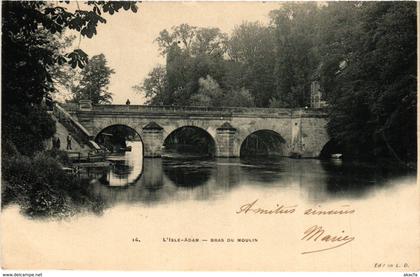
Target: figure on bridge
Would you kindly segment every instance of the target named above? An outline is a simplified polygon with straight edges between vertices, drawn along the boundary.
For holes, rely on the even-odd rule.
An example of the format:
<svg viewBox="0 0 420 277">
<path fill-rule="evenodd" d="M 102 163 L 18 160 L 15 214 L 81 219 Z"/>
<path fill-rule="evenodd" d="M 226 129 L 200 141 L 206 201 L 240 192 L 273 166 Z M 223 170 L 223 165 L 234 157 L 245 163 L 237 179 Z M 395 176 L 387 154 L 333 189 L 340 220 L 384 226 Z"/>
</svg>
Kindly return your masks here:
<svg viewBox="0 0 420 277">
<path fill-rule="evenodd" d="M 53 149 L 60 149 L 60 145 L 61 143 L 59 137 L 53 137 L 52 140 L 52 145 Z"/>
<path fill-rule="evenodd" d="M 66 149 L 68 150 L 72 150 L 72 138 L 70 134 L 68 134 L 67 139 L 67 145 Z"/>
</svg>

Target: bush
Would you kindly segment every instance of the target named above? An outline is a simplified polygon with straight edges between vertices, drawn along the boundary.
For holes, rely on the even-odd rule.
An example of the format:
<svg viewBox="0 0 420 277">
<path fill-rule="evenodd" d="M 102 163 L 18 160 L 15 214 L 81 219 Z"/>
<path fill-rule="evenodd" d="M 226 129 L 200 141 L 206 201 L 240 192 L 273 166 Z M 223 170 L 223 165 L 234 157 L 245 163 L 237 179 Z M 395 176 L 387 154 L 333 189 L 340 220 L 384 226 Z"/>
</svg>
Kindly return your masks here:
<svg viewBox="0 0 420 277">
<path fill-rule="evenodd" d="M 19 153 L 14 143 L 7 139 L 2 139 L 1 145 L 2 149 L 2 159 L 7 159 L 8 157 L 12 157 L 18 155 Z"/>
<path fill-rule="evenodd" d="M 223 101 L 225 106 L 238 107 L 255 107 L 255 103 L 254 98 L 248 89 L 242 88 L 239 90 L 232 90 L 228 92 L 225 96 Z"/>
<path fill-rule="evenodd" d="M 48 155 L 52 153 L 39 153 L 33 159 L 22 155 L 17 155 L 4 160 L 2 164 L 3 180 L 2 206 L 12 203 L 17 203 L 21 208 L 24 214 L 31 216 L 41 217 L 46 216 L 60 217 L 69 216 L 82 211 L 92 211 L 99 214 L 103 209 L 104 204 L 102 200 L 94 194 L 88 180 L 78 178 L 63 171 L 61 164 L 54 158 Z"/>
</svg>

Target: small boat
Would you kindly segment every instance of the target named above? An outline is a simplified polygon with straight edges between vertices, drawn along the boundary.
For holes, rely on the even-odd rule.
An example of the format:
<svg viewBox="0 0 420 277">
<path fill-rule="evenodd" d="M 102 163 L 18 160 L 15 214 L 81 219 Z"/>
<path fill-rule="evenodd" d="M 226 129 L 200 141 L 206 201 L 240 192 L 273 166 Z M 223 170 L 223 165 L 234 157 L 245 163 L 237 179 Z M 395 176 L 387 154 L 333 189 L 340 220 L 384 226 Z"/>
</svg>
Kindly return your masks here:
<svg viewBox="0 0 420 277">
<path fill-rule="evenodd" d="M 71 161 L 76 162 L 100 162 L 105 160 L 105 153 L 99 152 L 90 152 L 86 153 L 78 152 L 69 152 L 68 155 Z"/>
<path fill-rule="evenodd" d="M 82 168 L 98 168 L 111 167 L 112 163 L 108 161 L 98 161 L 98 162 L 78 163 L 73 163 L 74 168 L 75 167 Z"/>
<path fill-rule="evenodd" d="M 73 173 L 73 168 L 69 167 L 62 167 L 63 171 L 67 173 Z"/>
<path fill-rule="evenodd" d="M 334 159 L 341 159 L 342 158 L 342 154 L 340 153 L 334 153 L 336 154 L 331 154 L 331 158 Z"/>
<path fill-rule="evenodd" d="M 131 152 L 132 150 L 132 146 L 128 146 L 124 147 L 120 147 L 116 149 L 115 148 L 115 152 L 119 153 L 126 152 Z"/>
</svg>

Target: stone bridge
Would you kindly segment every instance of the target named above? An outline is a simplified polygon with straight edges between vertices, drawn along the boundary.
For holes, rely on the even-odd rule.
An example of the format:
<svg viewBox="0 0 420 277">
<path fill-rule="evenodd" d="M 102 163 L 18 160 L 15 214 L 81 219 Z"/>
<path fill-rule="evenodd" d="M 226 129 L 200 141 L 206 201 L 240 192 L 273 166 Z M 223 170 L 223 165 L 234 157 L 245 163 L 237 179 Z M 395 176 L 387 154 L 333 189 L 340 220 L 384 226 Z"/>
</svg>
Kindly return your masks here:
<svg viewBox="0 0 420 277">
<path fill-rule="evenodd" d="M 125 125 L 135 130 L 142 140 L 145 157 L 160 157 L 164 141 L 170 134 L 179 128 L 186 126 L 196 127 L 206 131 L 215 142 L 215 157 L 239 157 L 242 143 L 250 135 L 261 130 L 267 130 L 275 132 L 284 139 L 283 155 L 287 156 L 296 155 L 303 157 L 314 158 L 318 157 L 325 144 L 329 141 L 326 126 L 328 120 L 325 111 L 318 109 L 238 108 L 181 107 L 175 106 L 112 105 L 94 105 L 80 103 L 78 107 L 63 106 L 90 134 L 92 140 L 106 128 L 115 125 Z"/>
</svg>

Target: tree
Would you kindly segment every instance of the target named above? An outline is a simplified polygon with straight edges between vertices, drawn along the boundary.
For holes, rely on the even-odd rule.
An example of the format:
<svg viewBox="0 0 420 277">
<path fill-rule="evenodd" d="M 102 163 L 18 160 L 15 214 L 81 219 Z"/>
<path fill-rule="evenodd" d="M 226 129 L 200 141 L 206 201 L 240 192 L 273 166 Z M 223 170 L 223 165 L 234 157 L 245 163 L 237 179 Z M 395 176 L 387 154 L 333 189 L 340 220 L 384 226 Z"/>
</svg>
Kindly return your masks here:
<svg viewBox="0 0 420 277">
<path fill-rule="evenodd" d="M 191 67 L 192 59 L 189 55 L 188 51 L 184 51 L 177 43 L 173 43 L 168 52 L 166 56 L 166 71 L 167 89 L 164 96 L 162 97 L 165 105 L 188 105 L 188 103 L 192 93 L 191 90 L 191 83 L 195 81 L 191 75 L 192 72 Z"/>
<path fill-rule="evenodd" d="M 359 48 L 359 39 L 362 35 L 361 21 L 359 19 L 361 15 L 361 8 L 360 3 L 354 2 L 343 2 L 341 3 L 331 2 L 320 10 L 319 18 L 319 22 L 318 48 L 321 60 L 320 63 L 321 64 L 319 73 L 320 77 L 320 84 L 323 89 L 324 97 L 328 102 L 333 103 L 336 95 L 340 90 L 339 76 L 344 66 L 349 62 L 348 55 L 355 49 Z"/>
<path fill-rule="evenodd" d="M 137 92 L 144 93 L 147 98 L 149 98 L 149 103 L 155 103 L 169 105 L 190 105 L 197 102 L 199 91 L 199 79 L 204 78 L 208 75 L 212 76 L 219 83 L 224 75 L 224 61 L 223 56 L 226 50 L 226 43 L 227 35 L 223 33 L 217 28 L 200 28 L 186 24 L 172 27 L 171 32 L 166 29 L 160 32 L 159 37 L 155 40 L 158 44 L 162 55 L 166 57 L 166 62 L 165 71 L 158 68 L 152 71 L 143 83 L 133 87 Z"/>
<path fill-rule="evenodd" d="M 275 92 L 275 83 L 274 74 L 276 50 L 273 28 L 265 26 L 258 22 L 245 22 L 235 28 L 228 43 L 228 55 L 234 62 L 240 64 L 241 76 L 237 85 L 226 84 L 234 90 L 239 92 L 242 88 L 246 88 L 256 100 L 256 105 L 260 107 L 266 107 L 270 98 Z"/>
<path fill-rule="evenodd" d="M 93 104 L 106 104 L 112 102 L 112 93 L 108 91 L 108 86 L 110 82 L 110 77 L 114 72 L 114 70 L 108 67 L 106 59 L 103 53 L 92 57 L 87 64 L 82 70 L 80 74 L 81 78 L 80 82 L 77 86 L 73 88 L 73 100 L 77 102 L 83 99 L 87 99 L 91 100 Z"/>
<path fill-rule="evenodd" d="M 201 54 L 216 55 L 223 55 L 226 48 L 227 35 L 221 32 L 219 28 L 200 28 L 183 23 L 177 26 L 172 26 L 172 33 L 165 29 L 160 32 L 159 37 L 154 40 L 158 43 L 158 45 L 162 55 L 166 55 L 174 44 L 178 45 L 181 50 L 189 56 L 196 56 Z"/>
<path fill-rule="evenodd" d="M 79 67 L 73 68 L 69 63 L 59 64 L 57 63 L 48 68 L 48 71 L 51 76 L 53 83 L 53 89 L 52 94 L 54 95 L 54 99 L 59 102 L 64 101 L 71 101 L 73 97 L 73 93 L 72 92 L 79 83 L 81 78 L 80 73 L 81 69 Z M 48 35 L 49 39 L 49 43 L 63 55 L 71 50 L 73 44 L 76 37 L 75 35 L 69 35 L 62 33 L 57 33 L 53 34 L 49 33 Z"/>
<path fill-rule="evenodd" d="M 148 77 L 140 84 L 136 85 L 132 87 L 136 92 L 140 94 L 143 93 L 147 99 L 145 104 L 157 105 L 161 105 L 166 102 L 164 98 L 165 94 L 167 90 L 167 81 L 166 70 L 164 66 L 158 65 L 153 70 L 149 72 Z"/>
<path fill-rule="evenodd" d="M 276 37 L 276 61 L 275 72 L 276 94 L 274 97 L 286 107 L 303 107 L 309 104 L 310 97 L 309 93 L 313 74 L 319 64 L 319 60 L 317 54 L 317 28 L 319 8 L 316 3 L 307 3 L 302 3 L 284 4 L 280 9 L 269 12 Z"/>
<path fill-rule="evenodd" d="M 180 24 L 182 25 L 172 27 L 172 33 L 170 33 L 165 29 L 160 32 L 159 37 L 155 39 L 159 46 L 162 55 L 166 55 L 174 44 L 177 44 L 180 48 L 185 51 L 189 54 L 191 44 L 195 36 L 197 27 L 191 26 L 187 24 Z"/>
<path fill-rule="evenodd" d="M 192 55 L 198 56 L 200 55 L 221 56 L 226 52 L 227 34 L 221 32 L 219 28 L 198 28 L 195 33 L 195 37 L 191 44 L 191 49 Z"/>
</svg>

